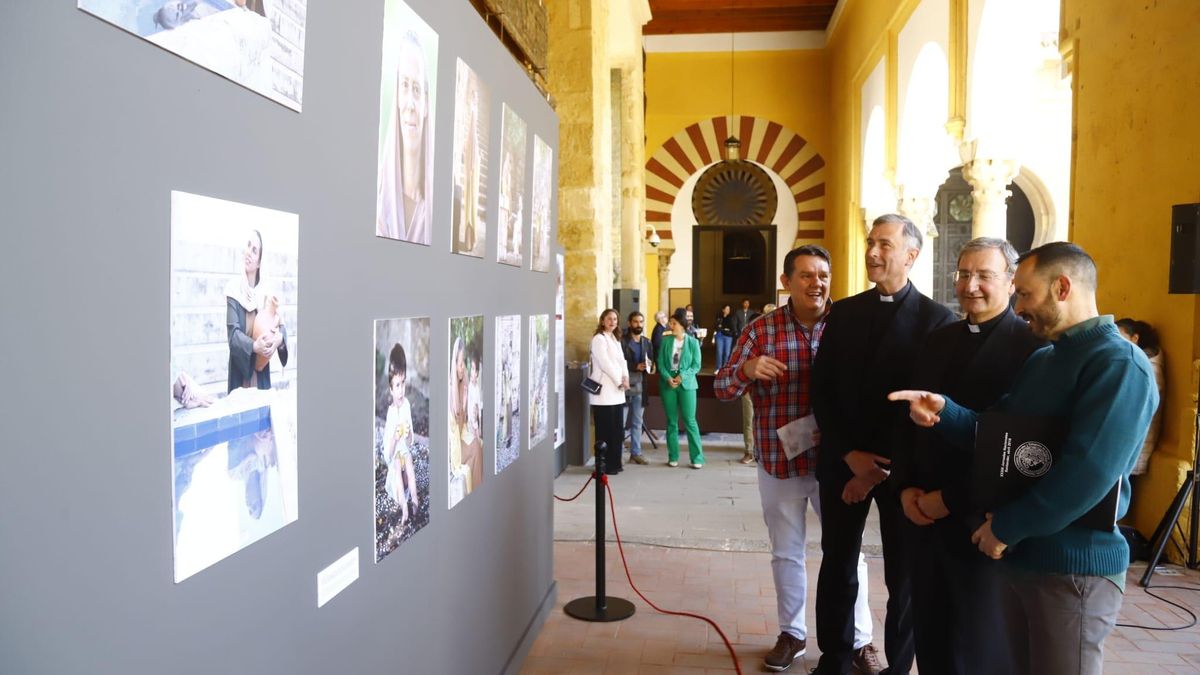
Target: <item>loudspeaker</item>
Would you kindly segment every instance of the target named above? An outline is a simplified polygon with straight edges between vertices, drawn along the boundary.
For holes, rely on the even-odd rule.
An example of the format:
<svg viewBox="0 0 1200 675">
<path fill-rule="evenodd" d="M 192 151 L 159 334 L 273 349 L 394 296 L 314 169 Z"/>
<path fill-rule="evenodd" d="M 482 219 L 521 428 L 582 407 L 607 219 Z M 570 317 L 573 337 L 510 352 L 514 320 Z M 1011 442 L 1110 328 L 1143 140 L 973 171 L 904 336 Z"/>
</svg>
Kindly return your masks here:
<svg viewBox="0 0 1200 675">
<path fill-rule="evenodd" d="M 635 311 L 641 312 L 640 305 L 640 291 L 637 289 L 614 289 L 614 307 L 617 311 L 620 319 L 619 324 L 623 329 L 628 314 Z"/>
<path fill-rule="evenodd" d="M 1182 204 L 1172 206 L 1172 229 L 1169 274 L 1169 294 L 1200 294 L 1200 204 Z"/>
</svg>

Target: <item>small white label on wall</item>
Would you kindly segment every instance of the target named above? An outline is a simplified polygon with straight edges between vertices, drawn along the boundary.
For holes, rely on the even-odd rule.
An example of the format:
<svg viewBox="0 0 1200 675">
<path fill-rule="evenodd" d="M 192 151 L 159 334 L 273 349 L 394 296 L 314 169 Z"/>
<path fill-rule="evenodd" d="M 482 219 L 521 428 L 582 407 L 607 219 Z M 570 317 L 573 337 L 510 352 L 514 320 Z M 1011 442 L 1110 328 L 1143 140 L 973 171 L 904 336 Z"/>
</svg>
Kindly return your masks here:
<svg viewBox="0 0 1200 675">
<path fill-rule="evenodd" d="M 321 607 L 356 580 L 359 575 L 359 550 L 357 546 L 334 563 L 317 574 L 318 607 Z"/>
</svg>

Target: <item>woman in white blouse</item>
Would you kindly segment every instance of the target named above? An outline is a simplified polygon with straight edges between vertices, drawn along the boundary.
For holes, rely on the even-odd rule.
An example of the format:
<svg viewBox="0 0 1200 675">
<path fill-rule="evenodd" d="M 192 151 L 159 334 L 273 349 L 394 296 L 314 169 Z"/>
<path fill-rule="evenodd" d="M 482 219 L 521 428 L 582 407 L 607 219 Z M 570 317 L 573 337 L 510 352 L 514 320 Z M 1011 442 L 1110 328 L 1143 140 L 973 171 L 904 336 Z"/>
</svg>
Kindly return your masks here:
<svg viewBox="0 0 1200 675">
<path fill-rule="evenodd" d="M 589 376 L 602 385 L 598 394 L 588 394 L 593 413 L 596 440 L 606 443 L 605 460 L 605 473 L 611 475 L 617 474 L 622 470 L 623 420 L 623 407 L 625 403 L 625 391 L 629 385 L 629 373 L 620 343 L 619 317 L 616 311 L 612 308 L 604 310 L 600 317 L 590 345 L 591 362 Z"/>
</svg>

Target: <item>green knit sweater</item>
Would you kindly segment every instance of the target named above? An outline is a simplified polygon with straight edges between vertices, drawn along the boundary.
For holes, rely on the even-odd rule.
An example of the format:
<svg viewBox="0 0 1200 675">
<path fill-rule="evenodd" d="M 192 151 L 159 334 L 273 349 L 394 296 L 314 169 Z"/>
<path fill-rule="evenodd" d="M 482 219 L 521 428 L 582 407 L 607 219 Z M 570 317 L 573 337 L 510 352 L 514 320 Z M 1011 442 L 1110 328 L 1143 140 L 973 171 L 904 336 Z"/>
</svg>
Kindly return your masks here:
<svg viewBox="0 0 1200 675">
<path fill-rule="evenodd" d="M 1107 533 L 1070 524 L 1099 502 L 1120 479 L 1118 519 L 1126 513 L 1129 503 L 1130 474 L 1159 400 L 1151 364 L 1139 348 L 1121 338 L 1110 315 L 1089 319 L 1068 329 L 1055 341 L 1034 353 L 1022 367 L 1009 393 L 995 405 L 995 409 L 1016 414 L 1060 417 L 1066 420 L 1068 435 L 1057 462 L 1025 495 L 995 510 L 992 533 L 1008 546 L 1004 559 L 1013 565 L 1036 572 L 1109 576 L 1125 572 L 1130 554 L 1125 540 L 1115 527 Z M 936 428 L 959 447 L 969 450 L 973 447 L 977 414 L 948 399 Z"/>
</svg>

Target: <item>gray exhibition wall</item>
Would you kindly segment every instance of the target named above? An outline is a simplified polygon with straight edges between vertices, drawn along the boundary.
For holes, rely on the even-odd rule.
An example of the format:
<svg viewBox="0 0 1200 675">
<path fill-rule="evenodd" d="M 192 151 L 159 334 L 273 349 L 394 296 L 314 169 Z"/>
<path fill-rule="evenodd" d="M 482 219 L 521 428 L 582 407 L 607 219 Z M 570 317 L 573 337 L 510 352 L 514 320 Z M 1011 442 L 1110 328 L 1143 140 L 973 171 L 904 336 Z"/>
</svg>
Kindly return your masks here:
<svg viewBox="0 0 1200 675">
<path fill-rule="evenodd" d="M 430 384 L 431 522 L 377 565 L 374 561 L 372 425 L 375 318 L 431 316 L 431 373 L 447 373 L 449 316 L 485 314 L 485 354 L 493 354 L 495 315 L 554 313 L 554 276 L 497 264 L 494 224 L 483 260 L 451 254 L 448 223 L 455 59 L 461 55 L 491 87 L 493 152 L 497 152 L 503 101 L 529 123 L 527 157 L 537 133 L 557 151 L 558 119 L 467 1 L 410 1 L 439 35 L 433 242 L 430 248 L 378 238 L 374 232 L 383 0 L 308 1 L 303 112 L 298 114 L 77 9 L 75 0 L 4 0 L 0 5 L 0 303 L 4 318 L 0 343 L 0 673 L 498 673 L 513 669 L 554 599 L 552 557 L 553 403 L 547 437 L 498 476 L 492 474 L 494 447 L 486 445 L 483 484 L 452 510 L 447 509 L 447 380 L 435 375 Z M 173 189 L 299 214 L 299 302 L 305 334 L 298 376 L 299 520 L 177 584 L 173 583 L 169 288 Z M 322 608 L 316 607 L 316 573 L 357 546 L 360 578 Z M 489 172 L 488 218 L 494 223 L 500 171 Z M 489 367 L 483 373 L 483 397 L 490 409 L 495 384 Z M 494 438 L 491 412 L 484 415 L 484 436 Z M 530 215 L 525 209 L 525 250 L 528 259 Z"/>
</svg>

